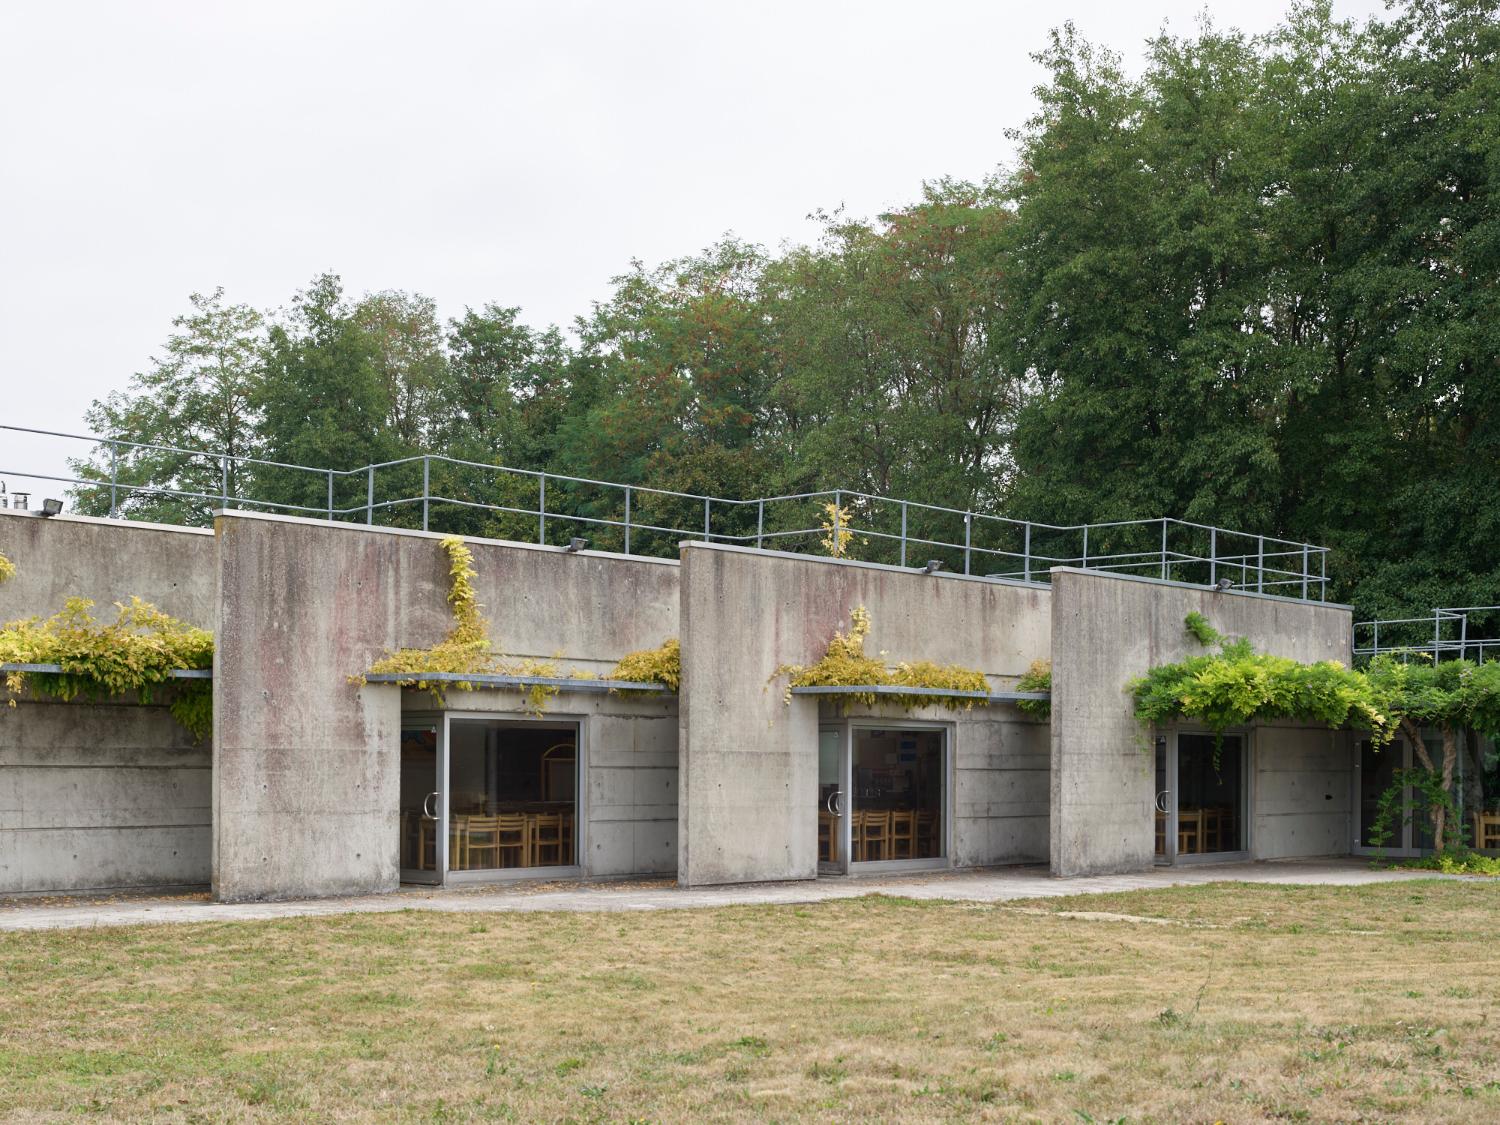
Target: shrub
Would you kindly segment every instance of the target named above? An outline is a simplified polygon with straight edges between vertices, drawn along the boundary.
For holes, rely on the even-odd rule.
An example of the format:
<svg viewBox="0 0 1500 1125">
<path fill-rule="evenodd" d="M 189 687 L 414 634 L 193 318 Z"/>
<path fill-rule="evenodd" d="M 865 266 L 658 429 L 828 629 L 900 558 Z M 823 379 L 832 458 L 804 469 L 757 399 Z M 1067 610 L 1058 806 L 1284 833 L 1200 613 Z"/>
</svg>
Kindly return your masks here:
<svg viewBox="0 0 1500 1125">
<path fill-rule="evenodd" d="M 681 656 L 679 639 L 670 638 L 657 648 L 633 651 L 623 656 L 610 674 L 609 679 L 622 681 L 660 684 L 675 693 L 680 689 L 681 677 Z"/>
</svg>

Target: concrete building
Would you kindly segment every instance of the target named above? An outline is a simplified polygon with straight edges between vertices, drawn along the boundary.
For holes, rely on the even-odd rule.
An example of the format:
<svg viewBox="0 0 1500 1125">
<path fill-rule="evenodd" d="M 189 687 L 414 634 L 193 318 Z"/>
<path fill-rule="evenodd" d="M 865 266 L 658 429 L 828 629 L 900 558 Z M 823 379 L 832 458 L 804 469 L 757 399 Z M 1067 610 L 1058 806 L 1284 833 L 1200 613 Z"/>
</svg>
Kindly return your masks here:
<svg viewBox="0 0 1500 1125">
<path fill-rule="evenodd" d="M 52 702 L 28 696 L 0 718 L 0 893 L 207 884 L 221 901 L 382 892 L 409 882 L 674 874 L 682 885 L 827 878 L 884 870 L 1045 862 L 1057 876 L 1142 870 L 1154 864 L 1346 854 L 1361 847 L 1360 750 L 1352 733 L 1272 724 L 1214 739 L 1194 729 L 1140 730 L 1125 682 L 1191 650 L 1182 619 L 1192 609 L 1262 650 L 1300 659 L 1350 659 L 1353 619 L 1347 606 L 1120 572 L 1107 564 L 1052 567 L 1030 577 L 992 577 L 785 553 L 719 541 L 683 541 L 674 559 L 472 538 L 478 593 L 500 651 L 604 675 L 627 652 L 681 639 L 681 691 L 617 693 L 598 680 L 568 678 L 539 715 L 513 683 L 433 693 L 358 678 L 389 649 L 435 644 L 448 631 L 448 563 L 436 533 L 234 511 L 220 511 L 212 531 L 78 517 L 0 512 L 0 549 L 19 570 L 0 590 L 0 620 L 54 613 L 74 593 L 106 605 L 134 594 L 216 634 L 212 745 L 194 745 L 157 701 Z M 983 671 L 994 699 L 971 709 L 844 705 L 840 696 L 786 693 L 778 667 L 815 662 L 858 605 L 870 613 L 869 649 L 896 661 L 952 662 Z M 1027 716 L 1006 697 L 1037 659 L 1052 661 L 1051 722 Z"/>
</svg>

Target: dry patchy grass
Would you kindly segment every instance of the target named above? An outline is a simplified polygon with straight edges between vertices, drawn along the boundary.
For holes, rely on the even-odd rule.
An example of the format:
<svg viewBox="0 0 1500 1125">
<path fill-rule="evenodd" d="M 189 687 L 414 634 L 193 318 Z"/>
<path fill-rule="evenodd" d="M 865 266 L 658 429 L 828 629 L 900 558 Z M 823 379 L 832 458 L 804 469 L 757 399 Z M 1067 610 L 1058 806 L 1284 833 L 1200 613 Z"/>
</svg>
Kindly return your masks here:
<svg viewBox="0 0 1500 1125">
<path fill-rule="evenodd" d="M 1496 998 L 1500 886 L 1424 881 L 1356 888 L 1298 888 L 1234 884 L 988 906 L 869 898 L 801 907 L 755 907 L 628 914 L 394 914 L 0 936 L 0 1115 L 25 1120 L 92 1112 L 106 1117 L 178 1120 L 864 1120 L 1473 1120 L 1500 1117 L 1500 1031 L 1488 1020 Z M 1076 911 L 1172 920 L 1164 926 L 1069 916 Z"/>
</svg>

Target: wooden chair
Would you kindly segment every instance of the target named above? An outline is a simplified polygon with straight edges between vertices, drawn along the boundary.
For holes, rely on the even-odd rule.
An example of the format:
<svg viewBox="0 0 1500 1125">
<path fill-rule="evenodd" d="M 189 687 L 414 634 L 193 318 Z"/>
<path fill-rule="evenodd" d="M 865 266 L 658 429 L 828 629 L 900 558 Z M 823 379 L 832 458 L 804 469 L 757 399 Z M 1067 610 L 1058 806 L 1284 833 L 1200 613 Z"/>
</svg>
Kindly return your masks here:
<svg viewBox="0 0 1500 1125">
<path fill-rule="evenodd" d="M 1216 807 L 1206 809 L 1201 813 L 1202 835 L 1201 847 L 1204 852 L 1218 852 L 1223 850 L 1223 819 L 1226 811 Z"/>
<path fill-rule="evenodd" d="M 1473 848 L 1482 851 L 1493 851 L 1500 850 L 1500 813 L 1479 811 L 1473 814 L 1474 824 L 1474 835 Z"/>
<path fill-rule="evenodd" d="M 820 810 L 818 814 L 818 854 L 819 862 L 837 862 L 837 844 L 835 828 L 835 817 L 826 810 Z"/>
<path fill-rule="evenodd" d="M 463 837 L 463 867 L 468 868 L 495 868 L 501 866 L 500 821 L 499 816 L 468 816 L 465 823 Z"/>
<path fill-rule="evenodd" d="M 496 867 L 531 867 L 527 816 L 523 814 L 499 814 L 494 818 L 495 824 L 497 861 Z"/>
<path fill-rule="evenodd" d="M 560 866 L 564 863 L 563 818 L 560 814 L 528 814 L 528 848 L 532 866 Z"/>
<path fill-rule="evenodd" d="M 858 814 L 860 839 L 859 858 L 865 861 L 877 861 L 889 858 L 891 815 L 888 811 L 868 811 Z"/>
<path fill-rule="evenodd" d="M 1199 810 L 1179 810 L 1178 815 L 1178 854 L 1195 854 L 1203 851 L 1203 812 Z"/>
<path fill-rule="evenodd" d="M 1155 856 L 1166 856 L 1167 822 L 1167 814 L 1158 808 L 1155 813 Z"/>
<path fill-rule="evenodd" d="M 938 856 L 940 851 L 937 835 L 937 816 L 932 810 L 918 810 L 915 815 L 915 848 L 914 855 L 919 858 L 933 858 Z"/>
<path fill-rule="evenodd" d="M 907 859 L 916 857 L 916 815 L 914 810 L 900 810 L 890 812 L 888 852 L 890 859 Z"/>
</svg>

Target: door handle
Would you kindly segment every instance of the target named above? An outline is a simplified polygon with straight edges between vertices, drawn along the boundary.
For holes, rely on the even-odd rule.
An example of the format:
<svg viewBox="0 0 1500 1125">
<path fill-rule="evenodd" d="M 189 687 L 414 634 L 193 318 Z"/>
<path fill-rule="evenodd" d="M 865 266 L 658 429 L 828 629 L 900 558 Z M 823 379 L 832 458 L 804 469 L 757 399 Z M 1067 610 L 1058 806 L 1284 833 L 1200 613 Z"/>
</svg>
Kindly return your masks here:
<svg viewBox="0 0 1500 1125">
<path fill-rule="evenodd" d="M 1167 799 L 1170 794 L 1170 790 L 1162 790 L 1156 794 L 1155 802 L 1155 806 L 1158 811 L 1165 814 L 1169 811 L 1167 807 Z"/>
<path fill-rule="evenodd" d="M 430 820 L 437 820 L 437 815 L 435 811 L 429 811 L 429 803 L 441 794 L 435 791 L 430 793 L 424 799 L 422 809 L 424 818 Z"/>
</svg>

